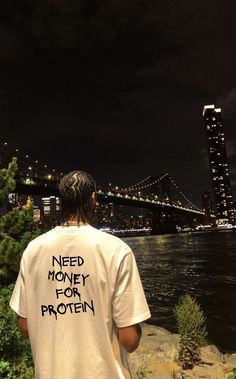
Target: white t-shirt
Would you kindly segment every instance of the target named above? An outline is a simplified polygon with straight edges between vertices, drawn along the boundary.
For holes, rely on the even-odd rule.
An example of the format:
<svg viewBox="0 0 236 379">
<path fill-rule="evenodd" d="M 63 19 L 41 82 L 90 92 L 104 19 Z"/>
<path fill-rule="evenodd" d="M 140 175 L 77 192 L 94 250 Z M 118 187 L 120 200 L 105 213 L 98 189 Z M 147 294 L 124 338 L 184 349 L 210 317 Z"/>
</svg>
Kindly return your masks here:
<svg viewBox="0 0 236 379">
<path fill-rule="evenodd" d="M 88 225 L 79 226 L 57 227 L 30 242 L 22 257 L 19 275 L 10 302 L 11 308 L 20 316 L 27 319 L 29 336 L 35 367 L 36 379 L 116 379 L 131 378 L 125 350 L 119 343 L 117 335 L 117 327 L 124 327 L 136 324 L 145 320 L 151 316 L 145 297 L 137 268 L 134 256 L 129 246 L 120 239 L 98 230 Z"/>
</svg>

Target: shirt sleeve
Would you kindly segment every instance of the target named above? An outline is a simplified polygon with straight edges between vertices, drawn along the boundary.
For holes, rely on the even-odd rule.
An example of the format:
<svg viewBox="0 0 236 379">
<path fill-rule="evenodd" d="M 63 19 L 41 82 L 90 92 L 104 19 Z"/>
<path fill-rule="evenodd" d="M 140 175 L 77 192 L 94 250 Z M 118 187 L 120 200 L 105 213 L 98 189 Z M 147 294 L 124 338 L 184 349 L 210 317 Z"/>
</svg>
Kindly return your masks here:
<svg viewBox="0 0 236 379">
<path fill-rule="evenodd" d="M 25 284 L 24 269 L 23 258 L 21 261 L 20 269 L 15 286 L 10 300 L 10 307 L 20 316 L 24 318 L 27 318 L 26 299 L 25 288 Z"/>
<path fill-rule="evenodd" d="M 133 325 L 141 322 L 151 317 L 150 311 L 147 303 L 141 281 L 136 263 L 135 258 L 131 250 L 122 260 L 119 268 L 117 281 L 116 286 L 115 294 L 113 300 L 113 319 L 118 327 L 125 327 Z"/>
</svg>

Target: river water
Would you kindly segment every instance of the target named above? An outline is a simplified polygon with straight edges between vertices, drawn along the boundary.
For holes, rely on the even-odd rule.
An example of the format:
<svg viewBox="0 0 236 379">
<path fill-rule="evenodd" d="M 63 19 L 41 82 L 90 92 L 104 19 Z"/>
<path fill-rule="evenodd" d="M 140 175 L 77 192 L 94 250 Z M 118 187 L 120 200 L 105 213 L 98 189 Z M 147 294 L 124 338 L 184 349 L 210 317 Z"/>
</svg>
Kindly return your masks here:
<svg viewBox="0 0 236 379">
<path fill-rule="evenodd" d="M 199 233 L 193 233 L 127 238 L 123 239 L 130 245 L 134 252 L 148 302 L 152 315 L 150 323 L 163 327 L 171 331 L 176 331 L 173 309 L 182 294 L 189 293 L 195 297 L 203 310 L 207 320 L 208 340 L 225 351 L 236 352 L 236 237 L 236 231 L 224 232 Z"/>
</svg>

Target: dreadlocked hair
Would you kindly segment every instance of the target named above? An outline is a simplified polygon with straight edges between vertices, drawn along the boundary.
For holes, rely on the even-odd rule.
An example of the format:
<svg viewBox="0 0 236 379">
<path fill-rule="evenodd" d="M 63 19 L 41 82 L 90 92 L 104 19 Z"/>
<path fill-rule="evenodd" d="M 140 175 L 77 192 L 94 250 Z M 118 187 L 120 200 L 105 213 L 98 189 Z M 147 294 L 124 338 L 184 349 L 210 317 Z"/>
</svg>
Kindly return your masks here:
<svg viewBox="0 0 236 379">
<path fill-rule="evenodd" d="M 94 180 L 88 173 L 81 171 L 72 171 L 63 177 L 60 182 L 59 186 L 59 190 L 61 202 L 61 213 L 62 221 L 68 221 L 72 217 L 76 217 L 78 222 L 91 223 L 95 206 L 92 198 L 92 194 L 96 191 L 96 184 Z"/>
</svg>

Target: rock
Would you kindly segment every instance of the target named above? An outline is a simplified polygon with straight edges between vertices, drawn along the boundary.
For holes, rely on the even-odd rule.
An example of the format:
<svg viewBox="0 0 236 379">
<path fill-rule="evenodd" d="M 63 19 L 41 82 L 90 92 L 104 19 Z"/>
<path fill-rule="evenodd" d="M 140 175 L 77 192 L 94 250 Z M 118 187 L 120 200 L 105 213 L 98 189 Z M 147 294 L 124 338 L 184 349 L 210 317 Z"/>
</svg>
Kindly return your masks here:
<svg viewBox="0 0 236 379">
<path fill-rule="evenodd" d="M 199 366 L 195 366 L 192 371 L 193 375 L 193 378 L 196 379 L 196 378 L 203 379 L 209 379 L 211 378 L 210 373 L 210 367 L 208 366 L 203 367 Z"/>
<path fill-rule="evenodd" d="M 226 369 L 223 363 L 217 363 L 210 367 L 209 371 L 210 373 L 210 379 L 221 379 L 225 378 Z"/>
<path fill-rule="evenodd" d="M 224 360 L 225 362 L 230 364 L 232 367 L 233 365 L 235 369 L 236 367 L 236 353 L 232 354 L 225 354 L 224 356 Z"/>
<path fill-rule="evenodd" d="M 177 364 L 179 336 L 175 334 L 173 334 L 162 328 L 146 324 L 142 324 L 142 337 L 139 348 L 128 357 L 130 367 L 133 379 L 211 379 L 226 379 L 236 365 L 236 354 L 226 354 L 224 355 L 213 345 L 206 346 L 201 349 L 202 365 L 196 366 L 191 370 L 182 370 L 180 366 Z"/>
<path fill-rule="evenodd" d="M 208 345 L 201 348 L 201 358 L 203 362 L 203 363 L 212 364 L 219 362 L 223 362 L 224 360 L 223 354 L 218 350 L 216 346 L 212 345 Z"/>
<path fill-rule="evenodd" d="M 160 357 L 158 353 L 145 353 L 135 352 L 129 355 L 129 364 L 132 374 L 132 379 L 138 379 L 142 374 L 144 378 L 153 379 L 173 379 L 173 372 L 177 372 L 180 371 L 180 367 L 174 362 L 164 363 Z"/>
<path fill-rule="evenodd" d="M 173 334 L 164 329 L 165 328 L 155 327 L 151 325 L 143 324 L 142 327 L 142 337 L 140 345 L 136 352 L 142 352 L 144 353 L 149 352 L 158 353 L 158 359 L 163 362 L 174 361 L 177 357 L 178 353 L 178 349 L 179 337 L 177 334 Z"/>
<path fill-rule="evenodd" d="M 224 365 L 220 363 L 210 366 L 206 365 L 202 366 L 195 366 L 192 370 L 188 370 L 184 371 L 181 372 L 183 379 L 223 379 L 225 378 L 225 374 Z"/>
</svg>

